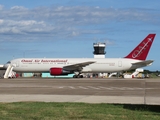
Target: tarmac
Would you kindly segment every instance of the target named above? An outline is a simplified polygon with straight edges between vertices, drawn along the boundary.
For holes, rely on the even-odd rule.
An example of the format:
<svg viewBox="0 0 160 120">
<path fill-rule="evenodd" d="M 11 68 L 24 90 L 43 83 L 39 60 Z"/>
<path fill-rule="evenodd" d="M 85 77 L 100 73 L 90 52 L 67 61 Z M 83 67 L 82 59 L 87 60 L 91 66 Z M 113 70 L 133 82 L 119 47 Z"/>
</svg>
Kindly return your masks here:
<svg viewBox="0 0 160 120">
<path fill-rule="evenodd" d="M 0 102 L 6 102 L 4 103 L 13 102 L 23 102 L 27 101 L 46 102 L 74 102 L 95 103 L 105 103 L 128 104 L 139 104 L 156 105 L 160 105 L 160 79 L 119 79 L 93 78 L 72 79 L 40 78 L 17 78 L 15 79 L 0 79 Z"/>
</svg>

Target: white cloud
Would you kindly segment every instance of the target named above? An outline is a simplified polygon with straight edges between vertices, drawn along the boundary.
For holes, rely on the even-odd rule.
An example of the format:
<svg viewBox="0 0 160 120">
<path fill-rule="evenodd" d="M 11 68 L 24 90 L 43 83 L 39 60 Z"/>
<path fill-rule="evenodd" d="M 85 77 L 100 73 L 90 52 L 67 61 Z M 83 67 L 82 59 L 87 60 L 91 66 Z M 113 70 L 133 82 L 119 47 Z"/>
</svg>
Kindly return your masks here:
<svg viewBox="0 0 160 120">
<path fill-rule="evenodd" d="M 28 9 L 22 6 L 14 6 L 10 8 L 12 9 L 10 10 L 26 10 Z"/>
<path fill-rule="evenodd" d="M 76 36 L 79 35 L 79 32 L 73 31 L 72 34 L 72 36 Z"/>
<path fill-rule="evenodd" d="M 16 35 L 22 35 L 34 36 L 34 40 L 37 36 L 37 40 L 39 40 L 38 36 L 42 36 L 47 34 L 47 37 L 64 38 L 75 36 L 73 37 L 89 34 L 100 34 L 105 33 L 106 29 L 98 29 L 101 28 L 101 27 L 114 21 L 122 22 L 127 21 L 133 21 L 146 22 L 152 24 L 156 21 L 160 22 L 157 18 L 157 14 L 152 14 L 152 9 L 150 13 L 150 11 L 146 9 L 125 9 L 103 8 L 97 7 L 75 6 L 61 6 L 55 7 L 57 6 L 49 7 L 38 7 L 33 9 L 29 9 L 22 6 L 14 6 L 10 8 L 12 9 L 4 9 L 2 5 L 0 5 L 0 11 L 1 17 L 4 19 L 0 19 L 0 33 L 1 35 L 5 34 Z"/>
<path fill-rule="evenodd" d="M 4 6 L 2 5 L 0 5 L 0 10 L 3 10 Z"/>
<path fill-rule="evenodd" d="M 4 20 L 2 19 L 0 19 L 0 24 L 3 24 Z"/>
<path fill-rule="evenodd" d="M 109 40 L 105 40 L 106 45 L 114 45 L 115 43 L 114 42 Z"/>
</svg>

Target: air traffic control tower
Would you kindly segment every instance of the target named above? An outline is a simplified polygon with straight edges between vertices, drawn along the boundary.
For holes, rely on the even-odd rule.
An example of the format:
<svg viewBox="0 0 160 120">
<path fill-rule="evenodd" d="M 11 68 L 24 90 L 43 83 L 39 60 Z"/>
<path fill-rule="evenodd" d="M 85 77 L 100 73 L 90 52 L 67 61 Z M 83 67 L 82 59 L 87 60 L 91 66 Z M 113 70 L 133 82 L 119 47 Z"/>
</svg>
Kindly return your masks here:
<svg viewBox="0 0 160 120">
<path fill-rule="evenodd" d="M 101 43 L 97 42 L 99 43 L 93 43 L 94 51 L 93 50 L 94 58 L 105 58 L 106 51 L 105 53 L 105 51 L 106 43 Z"/>
</svg>

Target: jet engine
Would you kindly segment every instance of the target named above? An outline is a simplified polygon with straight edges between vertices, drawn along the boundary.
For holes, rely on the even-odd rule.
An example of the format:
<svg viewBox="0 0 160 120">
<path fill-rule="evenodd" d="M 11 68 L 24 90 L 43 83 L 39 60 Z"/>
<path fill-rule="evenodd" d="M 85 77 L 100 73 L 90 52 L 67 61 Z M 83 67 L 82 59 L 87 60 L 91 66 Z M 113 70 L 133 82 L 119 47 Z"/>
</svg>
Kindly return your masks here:
<svg viewBox="0 0 160 120">
<path fill-rule="evenodd" d="M 62 68 L 50 68 L 50 75 L 54 75 L 52 76 L 57 75 L 67 75 L 71 73 L 70 71 L 65 70 Z"/>
</svg>

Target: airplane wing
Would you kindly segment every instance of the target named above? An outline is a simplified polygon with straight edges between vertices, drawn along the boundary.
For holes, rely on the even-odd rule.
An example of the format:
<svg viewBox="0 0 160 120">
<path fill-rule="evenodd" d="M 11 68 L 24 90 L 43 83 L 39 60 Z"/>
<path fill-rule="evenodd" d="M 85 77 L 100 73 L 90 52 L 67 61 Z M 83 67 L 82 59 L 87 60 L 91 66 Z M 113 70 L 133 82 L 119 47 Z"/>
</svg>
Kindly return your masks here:
<svg viewBox="0 0 160 120">
<path fill-rule="evenodd" d="M 146 60 L 146 61 L 134 63 L 132 63 L 132 65 L 136 65 L 147 66 L 152 64 L 153 62 L 153 60 Z"/>
<path fill-rule="evenodd" d="M 6 70 L 6 68 L 4 68 L 4 65 L 0 65 L 0 70 Z"/>
<path fill-rule="evenodd" d="M 81 71 L 83 68 L 84 67 L 91 64 L 95 63 L 95 61 L 89 61 L 87 62 L 79 63 L 65 66 L 64 65 L 63 69 L 73 71 L 71 70 L 76 71 Z"/>
</svg>

